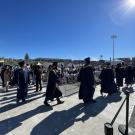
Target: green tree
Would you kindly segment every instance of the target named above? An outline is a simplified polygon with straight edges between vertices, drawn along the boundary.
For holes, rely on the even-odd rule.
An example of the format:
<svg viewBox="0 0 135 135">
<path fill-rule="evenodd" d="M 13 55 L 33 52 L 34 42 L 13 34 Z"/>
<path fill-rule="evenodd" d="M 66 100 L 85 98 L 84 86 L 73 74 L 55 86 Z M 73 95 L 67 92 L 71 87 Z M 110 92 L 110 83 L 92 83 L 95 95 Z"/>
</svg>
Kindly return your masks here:
<svg viewBox="0 0 135 135">
<path fill-rule="evenodd" d="M 29 55 L 30 54 L 26 53 L 24 58 L 25 60 L 29 60 Z"/>
</svg>

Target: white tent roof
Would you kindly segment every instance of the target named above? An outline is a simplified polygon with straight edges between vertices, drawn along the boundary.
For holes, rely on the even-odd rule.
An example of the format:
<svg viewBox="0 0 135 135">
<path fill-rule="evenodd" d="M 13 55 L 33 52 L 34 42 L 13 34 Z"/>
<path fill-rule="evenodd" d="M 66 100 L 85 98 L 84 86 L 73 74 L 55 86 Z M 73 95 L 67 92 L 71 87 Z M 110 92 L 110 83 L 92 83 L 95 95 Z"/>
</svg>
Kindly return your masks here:
<svg viewBox="0 0 135 135">
<path fill-rule="evenodd" d="M 38 62 L 37 66 L 38 64 L 39 66 L 42 65 L 42 64 Z"/>
</svg>

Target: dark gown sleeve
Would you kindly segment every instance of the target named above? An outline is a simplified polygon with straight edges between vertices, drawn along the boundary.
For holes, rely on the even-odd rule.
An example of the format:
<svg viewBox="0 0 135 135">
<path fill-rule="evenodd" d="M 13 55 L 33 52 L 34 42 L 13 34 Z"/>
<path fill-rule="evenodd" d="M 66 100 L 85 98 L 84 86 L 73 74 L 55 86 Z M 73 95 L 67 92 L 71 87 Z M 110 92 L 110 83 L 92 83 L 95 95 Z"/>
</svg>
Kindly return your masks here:
<svg viewBox="0 0 135 135">
<path fill-rule="evenodd" d="M 90 74 L 91 74 L 90 80 L 92 85 L 96 84 L 95 83 L 94 75 L 92 67 L 91 70 Z"/>
<path fill-rule="evenodd" d="M 99 76 L 100 81 L 102 79 L 103 71 L 104 70 L 102 70 Z"/>
<path fill-rule="evenodd" d="M 19 69 L 18 69 L 14 71 L 14 73 L 12 81 L 12 85 L 17 85 L 18 83 L 18 81 L 19 77 L 18 79 L 19 73 Z"/>
<path fill-rule="evenodd" d="M 80 82 L 81 82 L 81 78 L 83 69 L 81 67 L 81 69 L 77 78 L 77 81 Z"/>
<path fill-rule="evenodd" d="M 28 72 L 28 84 L 30 84 L 30 72 Z"/>
</svg>

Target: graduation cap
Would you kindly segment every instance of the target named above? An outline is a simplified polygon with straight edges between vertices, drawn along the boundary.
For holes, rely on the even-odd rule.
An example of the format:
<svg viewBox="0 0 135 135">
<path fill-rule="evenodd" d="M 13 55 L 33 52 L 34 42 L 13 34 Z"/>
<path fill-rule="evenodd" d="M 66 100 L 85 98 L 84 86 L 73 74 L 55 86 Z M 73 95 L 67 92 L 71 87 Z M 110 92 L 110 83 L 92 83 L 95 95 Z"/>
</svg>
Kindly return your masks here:
<svg viewBox="0 0 135 135">
<path fill-rule="evenodd" d="M 90 63 L 90 57 L 88 57 L 83 60 L 87 63 Z"/>
</svg>

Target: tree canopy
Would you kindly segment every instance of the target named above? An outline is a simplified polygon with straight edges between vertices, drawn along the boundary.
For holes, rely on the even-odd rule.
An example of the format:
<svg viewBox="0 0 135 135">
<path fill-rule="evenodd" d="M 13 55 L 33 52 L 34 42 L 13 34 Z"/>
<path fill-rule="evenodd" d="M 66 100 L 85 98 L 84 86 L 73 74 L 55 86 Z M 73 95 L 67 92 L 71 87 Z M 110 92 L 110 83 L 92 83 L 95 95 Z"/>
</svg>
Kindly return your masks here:
<svg viewBox="0 0 135 135">
<path fill-rule="evenodd" d="M 26 53 L 24 57 L 25 60 L 29 60 L 30 58 L 28 53 Z"/>
</svg>

